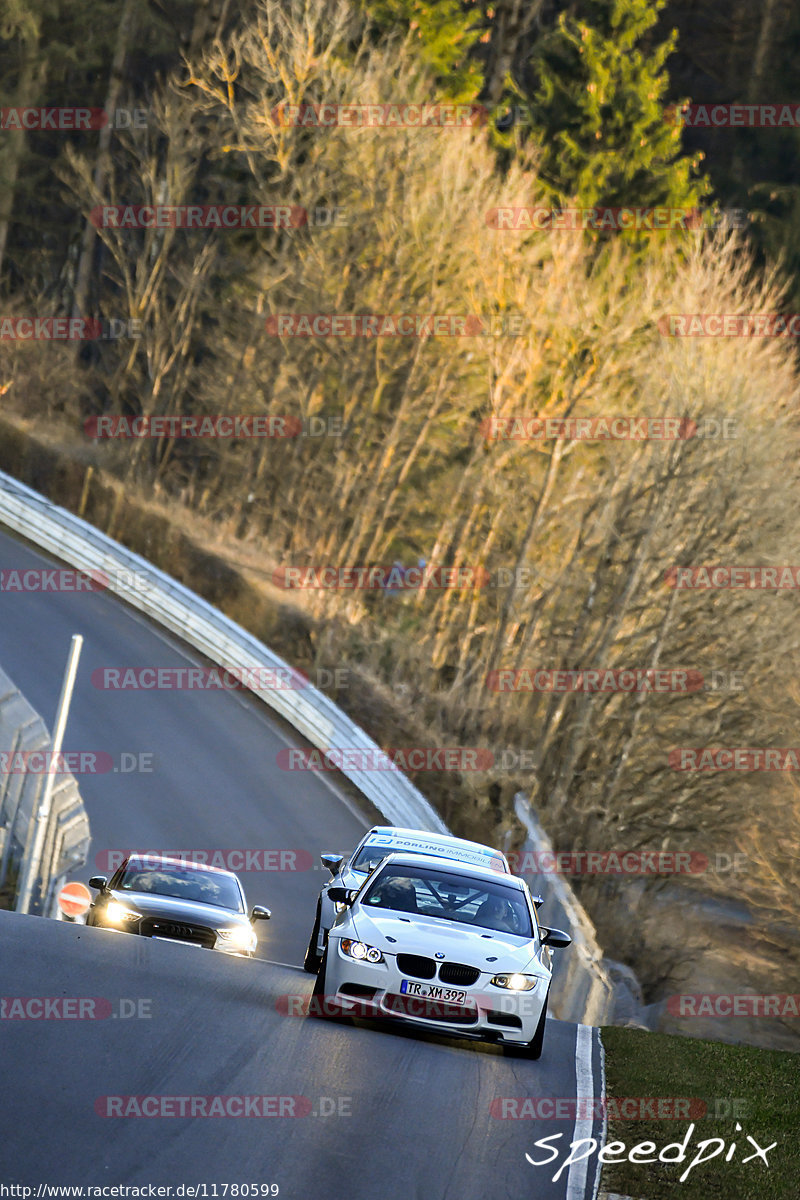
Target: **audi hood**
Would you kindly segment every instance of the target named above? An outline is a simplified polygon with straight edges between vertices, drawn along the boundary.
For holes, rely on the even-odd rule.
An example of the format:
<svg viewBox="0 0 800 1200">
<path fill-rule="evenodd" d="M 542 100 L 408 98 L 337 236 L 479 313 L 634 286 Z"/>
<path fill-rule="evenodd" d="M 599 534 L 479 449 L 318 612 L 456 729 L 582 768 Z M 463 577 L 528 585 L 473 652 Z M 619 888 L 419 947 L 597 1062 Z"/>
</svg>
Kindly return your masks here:
<svg viewBox="0 0 800 1200">
<path fill-rule="evenodd" d="M 121 889 L 113 889 L 108 894 L 110 898 L 145 917 L 159 916 L 178 922 L 192 922 L 216 928 L 232 928 L 240 925 L 252 927 L 246 914 L 239 914 L 220 906 L 161 895 Z"/>
</svg>

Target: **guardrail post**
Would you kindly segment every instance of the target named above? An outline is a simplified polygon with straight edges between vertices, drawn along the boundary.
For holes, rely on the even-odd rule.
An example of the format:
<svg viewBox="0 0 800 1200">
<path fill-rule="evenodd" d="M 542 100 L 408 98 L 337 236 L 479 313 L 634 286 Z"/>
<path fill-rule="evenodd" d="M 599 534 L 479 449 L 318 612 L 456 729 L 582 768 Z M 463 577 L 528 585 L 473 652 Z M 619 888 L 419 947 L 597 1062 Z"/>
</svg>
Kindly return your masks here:
<svg viewBox="0 0 800 1200">
<path fill-rule="evenodd" d="M 56 775 L 54 768 L 61 750 L 77 668 L 83 642 L 82 636 L 77 634 L 72 637 L 69 655 L 58 705 L 52 747 L 52 761 L 46 775 L 46 781 L 36 819 L 34 836 L 30 843 L 30 852 L 23 864 L 22 871 L 22 881 L 19 892 L 17 907 L 18 912 L 28 913 L 34 885 L 40 871 L 42 856 L 51 813 L 53 793 Z"/>
</svg>

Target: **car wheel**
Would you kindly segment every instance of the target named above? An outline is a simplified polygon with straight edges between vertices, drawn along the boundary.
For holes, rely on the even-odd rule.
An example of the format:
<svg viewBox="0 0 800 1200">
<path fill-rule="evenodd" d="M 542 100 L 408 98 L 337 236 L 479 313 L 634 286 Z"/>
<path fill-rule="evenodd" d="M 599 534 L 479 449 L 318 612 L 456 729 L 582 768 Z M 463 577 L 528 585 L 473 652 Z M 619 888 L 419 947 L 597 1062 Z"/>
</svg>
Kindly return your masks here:
<svg viewBox="0 0 800 1200">
<path fill-rule="evenodd" d="M 320 968 L 314 983 L 309 1008 L 309 1015 L 346 1024 L 350 1024 L 350 1017 L 326 997 L 327 957 L 330 949 L 327 944 L 323 953 Z"/>
<path fill-rule="evenodd" d="M 331 1015 L 326 1009 L 325 996 L 325 983 L 328 947 L 322 955 L 321 963 L 313 986 L 309 1008 L 309 1015 L 324 1019 Z"/>
<path fill-rule="evenodd" d="M 534 1036 L 529 1045 L 522 1050 L 525 1057 L 534 1060 L 538 1060 L 541 1056 L 543 1048 L 549 994 L 548 990 Z"/>
<path fill-rule="evenodd" d="M 305 971 L 314 974 L 319 974 L 323 956 L 317 952 L 317 946 L 319 935 L 321 912 L 321 903 L 318 899 L 315 920 L 311 935 L 305 955 L 303 966 Z"/>
</svg>

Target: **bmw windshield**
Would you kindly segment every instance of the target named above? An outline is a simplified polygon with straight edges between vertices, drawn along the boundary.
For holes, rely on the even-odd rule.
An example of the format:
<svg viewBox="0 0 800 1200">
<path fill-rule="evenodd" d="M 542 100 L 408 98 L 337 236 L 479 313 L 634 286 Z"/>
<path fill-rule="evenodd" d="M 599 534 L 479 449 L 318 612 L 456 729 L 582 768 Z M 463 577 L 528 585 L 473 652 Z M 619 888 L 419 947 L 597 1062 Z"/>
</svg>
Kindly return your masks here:
<svg viewBox="0 0 800 1200">
<path fill-rule="evenodd" d="M 375 876 L 361 900 L 364 909 L 386 909 L 417 914 L 421 917 L 454 921 L 465 925 L 526 938 L 533 938 L 533 929 L 529 910 L 521 891 L 490 881 L 460 873 L 454 874 L 443 865 L 443 869 L 397 864 L 389 864 Z"/>
</svg>

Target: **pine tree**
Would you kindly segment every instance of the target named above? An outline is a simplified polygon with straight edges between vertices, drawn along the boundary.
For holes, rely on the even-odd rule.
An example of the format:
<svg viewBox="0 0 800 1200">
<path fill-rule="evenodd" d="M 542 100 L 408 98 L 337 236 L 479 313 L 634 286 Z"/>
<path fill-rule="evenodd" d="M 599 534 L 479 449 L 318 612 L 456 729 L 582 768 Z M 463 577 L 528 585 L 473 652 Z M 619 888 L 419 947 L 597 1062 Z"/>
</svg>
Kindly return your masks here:
<svg viewBox="0 0 800 1200">
<path fill-rule="evenodd" d="M 421 61 L 433 70 L 445 94 L 455 102 L 473 101 L 481 88 L 482 72 L 472 53 L 474 45 L 484 34 L 481 10 L 468 0 L 364 0 L 365 11 L 380 28 L 409 30 L 418 47 Z"/>
<path fill-rule="evenodd" d="M 585 0 L 577 16 L 561 14 L 556 25 L 538 40 L 531 55 L 528 96 L 531 124 L 541 144 L 540 180 L 554 199 L 576 198 L 584 205 L 664 205 L 693 208 L 710 188 L 696 170 L 702 155 L 682 155 L 680 126 L 665 119 L 665 97 L 670 83 L 664 63 L 675 47 L 676 33 L 654 47 L 646 38 L 666 0 Z"/>
<path fill-rule="evenodd" d="M 800 58 L 800 11 L 794 0 L 753 6 L 738 4 L 732 10 L 728 0 L 702 0 L 699 11 L 694 0 L 670 0 L 664 14 L 681 29 L 678 50 L 669 64 L 674 95 L 689 90 L 697 104 L 792 104 L 798 100 L 798 62 Z M 781 256 L 791 289 L 785 300 L 785 311 L 799 311 L 800 294 L 800 131 L 797 127 L 730 127 L 688 126 L 683 133 L 685 145 L 706 151 L 708 175 L 723 205 L 739 213 L 761 268 Z"/>
</svg>

